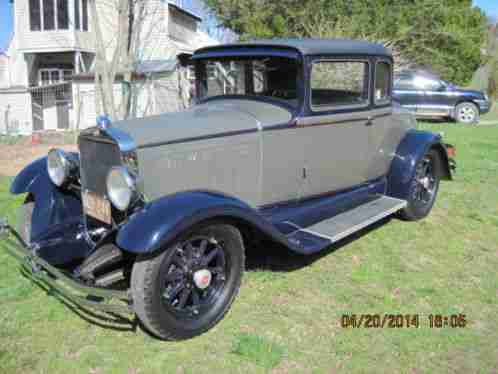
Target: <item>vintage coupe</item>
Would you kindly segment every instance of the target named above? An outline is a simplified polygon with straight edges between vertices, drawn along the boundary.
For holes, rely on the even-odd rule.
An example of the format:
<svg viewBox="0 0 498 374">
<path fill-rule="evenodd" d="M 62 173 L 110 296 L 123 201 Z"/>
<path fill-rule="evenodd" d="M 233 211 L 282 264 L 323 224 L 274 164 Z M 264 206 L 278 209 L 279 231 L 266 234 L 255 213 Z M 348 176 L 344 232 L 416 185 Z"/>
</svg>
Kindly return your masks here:
<svg viewBox="0 0 498 374">
<path fill-rule="evenodd" d="M 3 246 L 22 260 L 25 272 L 39 282 L 47 284 L 80 308 L 93 308 L 112 313 L 133 312 L 152 334 L 161 339 L 186 339 L 206 331 L 222 319 L 233 301 L 241 283 L 246 250 L 263 240 L 276 242 L 299 254 L 310 255 L 381 219 L 395 213 L 407 221 L 426 217 L 434 204 L 441 179 L 451 179 L 454 149 L 443 142 L 439 134 L 416 130 L 413 115 L 392 102 L 392 54 L 382 46 L 362 41 L 340 40 L 265 40 L 200 49 L 192 56 L 196 77 L 197 105 L 183 112 L 111 123 L 107 117 L 100 117 L 96 127 L 80 132 L 78 155 L 57 149 L 26 167 L 12 182 L 11 193 L 26 195 L 18 230 L 3 222 Z"/>
</svg>

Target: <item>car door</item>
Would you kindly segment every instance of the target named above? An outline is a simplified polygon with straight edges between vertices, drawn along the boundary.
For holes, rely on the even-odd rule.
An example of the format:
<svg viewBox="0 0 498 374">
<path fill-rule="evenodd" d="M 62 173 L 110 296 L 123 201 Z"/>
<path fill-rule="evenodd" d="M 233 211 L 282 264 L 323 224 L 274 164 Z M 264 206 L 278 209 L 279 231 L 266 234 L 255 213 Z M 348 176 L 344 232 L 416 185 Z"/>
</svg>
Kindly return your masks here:
<svg viewBox="0 0 498 374">
<path fill-rule="evenodd" d="M 309 108 L 308 115 L 299 119 L 297 125 L 300 132 L 300 143 L 305 151 L 304 155 L 303 176 L 306 182 L 303 186 L 302 197 L 346 189 L 361 184 L 367 180 L 366 161 L 369 157 L 368 135 L 370 98 L 369 81 L 371 63 L 366 59 L 330 59 L 323 57 L 310 60 L 309 69 L 310 80 L 307 96 Z"/>
<path fill-rule="evenodd" d="M 417 77 L 416 81 L 423 90 L 424 96 L 422 101 L 417 109 L 417 113 L 429 116 L 434 115 L 438 116 L 443 115 L 449 115 L 452 107 L 451 103 L 452 99 L 451 93 L 447 91 L 446 86 L 440 80 L 435 78 Z"/>
<path fill-rule="evenodd" d="M 414 78 L 413 74 L 409 73 L 403 73 L 395 76 L 394 82 L 393 99 L 401 104 L 405 108 L 415 113 L 419 105 L 424 94 L 422 89 L 420 87 L 416 87 L 414 83 Z"/>
</svg>

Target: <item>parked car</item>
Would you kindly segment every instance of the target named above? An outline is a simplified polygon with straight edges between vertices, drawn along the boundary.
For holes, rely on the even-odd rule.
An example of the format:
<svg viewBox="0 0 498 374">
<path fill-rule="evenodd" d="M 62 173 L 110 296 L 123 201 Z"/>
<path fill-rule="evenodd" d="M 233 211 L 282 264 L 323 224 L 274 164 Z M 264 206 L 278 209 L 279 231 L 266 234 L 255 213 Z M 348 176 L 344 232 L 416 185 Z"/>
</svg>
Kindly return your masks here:
<svg viewBox="0 0 498 374">
<path fill-rule="evenodd" d="M 396 213 L 405 220 L 419 220 L 431 212 L 442 179 L 452 179 L 454 148 L 444 143 L 438 134 L 416 130 L 414 116 L 392 101 L 392 55 L 384 46 L 362 41 L 293 39 L 258 41 L 199 49 L 193 56 L 199 103 L 189 110 L 146 118 L 112 122 L 100 116 L 97 126 L 79 134 L 79 153 L 68 153 L 56 148 L 21 171 L 11 185 L 12 194 L 26 194 L 20 227 L 16 230 L 5 222 L 2 226 L 7 249 L 22 259 L 26 272 L 39 281 L 49 284 L 77 305 L 114 313 L 135 313 L 149 332 L 162 339 L 185 339 L 207 331 L 223 318 L 238 292 L 244 267 L 245 253 L 265 238 L 300 254 L 311 255 L 381 219 Z"/>
<path fill-rule="evenodd" d="M 475 124 L 479 122 L 480 115 L 490 112 L 491 106 L 491 102 L 485 93 L 478 91 L 459 88 L 433 75 L 422 72 L 410 71 L 405 71 L 395 75 L 394 83 L 394 100 L 398 101 L 403 107 L 411 111 L 418 117 L 431 117 L 448 118 L 464 124 Z"/>
</svg>

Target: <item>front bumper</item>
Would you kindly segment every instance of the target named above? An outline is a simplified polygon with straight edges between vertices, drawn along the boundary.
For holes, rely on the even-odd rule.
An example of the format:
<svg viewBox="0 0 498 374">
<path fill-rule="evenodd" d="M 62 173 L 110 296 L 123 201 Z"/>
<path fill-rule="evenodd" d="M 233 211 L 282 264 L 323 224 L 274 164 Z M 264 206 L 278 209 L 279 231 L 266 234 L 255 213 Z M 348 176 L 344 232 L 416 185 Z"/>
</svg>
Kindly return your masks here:
<svg viewBox="0 0 498 374">
<path fill-rule="evenodd" d="M 72 278 L 63 271 L 51 265 L 40 257 L 36 255 L 39 244 L 27 245 L 15 229 L 11 227 L 4 218 L 0 222 L 0 247 L 4 248 L 10 255 L 19 260 L 25 273 L 36 283 L 44 284 L 64 298 L 82 309 L 89 308 L 111 313 L 133 313 L 132 300 L 129 291 L 124 291 L 112 290 L 88 286 Z"/>
<path fill-rule="evenodd" d="M 492 106 L 492 102 L 489 100 L 476 100 L 476 102 L 479 107 L 480 114 L 485 114 L 489 112 L 491 110 Z"/>
</svg>

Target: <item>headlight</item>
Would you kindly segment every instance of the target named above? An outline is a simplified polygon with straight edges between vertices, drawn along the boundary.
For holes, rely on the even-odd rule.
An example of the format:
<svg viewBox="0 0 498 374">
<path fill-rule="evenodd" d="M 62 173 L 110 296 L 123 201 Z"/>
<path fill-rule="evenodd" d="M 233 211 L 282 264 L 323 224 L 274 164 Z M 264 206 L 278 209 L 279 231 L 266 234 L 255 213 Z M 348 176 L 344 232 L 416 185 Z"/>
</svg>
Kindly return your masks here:
<svg viewBox="0 0 498 374">
<path fill-rule="evenodd" d="M 489 97 L 487 93 L 484 93 L 484 99 L 487 101 L 489 101 Z"/>
<path fill-rule="evenodd" d="M 120 166 L 111 169 L 107 177 L 107 190 L 108 196 L 113 205 L 119 210 L 124 211 L 128 208 L 134 197 L 136 192 L 135 178 L 130 174 L 126 167 Z"/>
<path fill-rule="evenodd" d="M 70 177 L 75 171 L 77 167 L 76 163 L 69 154 L 60 149 L 52 149 L 48 152 L 47 161 L 47 170 L 50 178 L 52 182 L 56 185 L 60 187 L 68 181 Z"/>
</svg>

